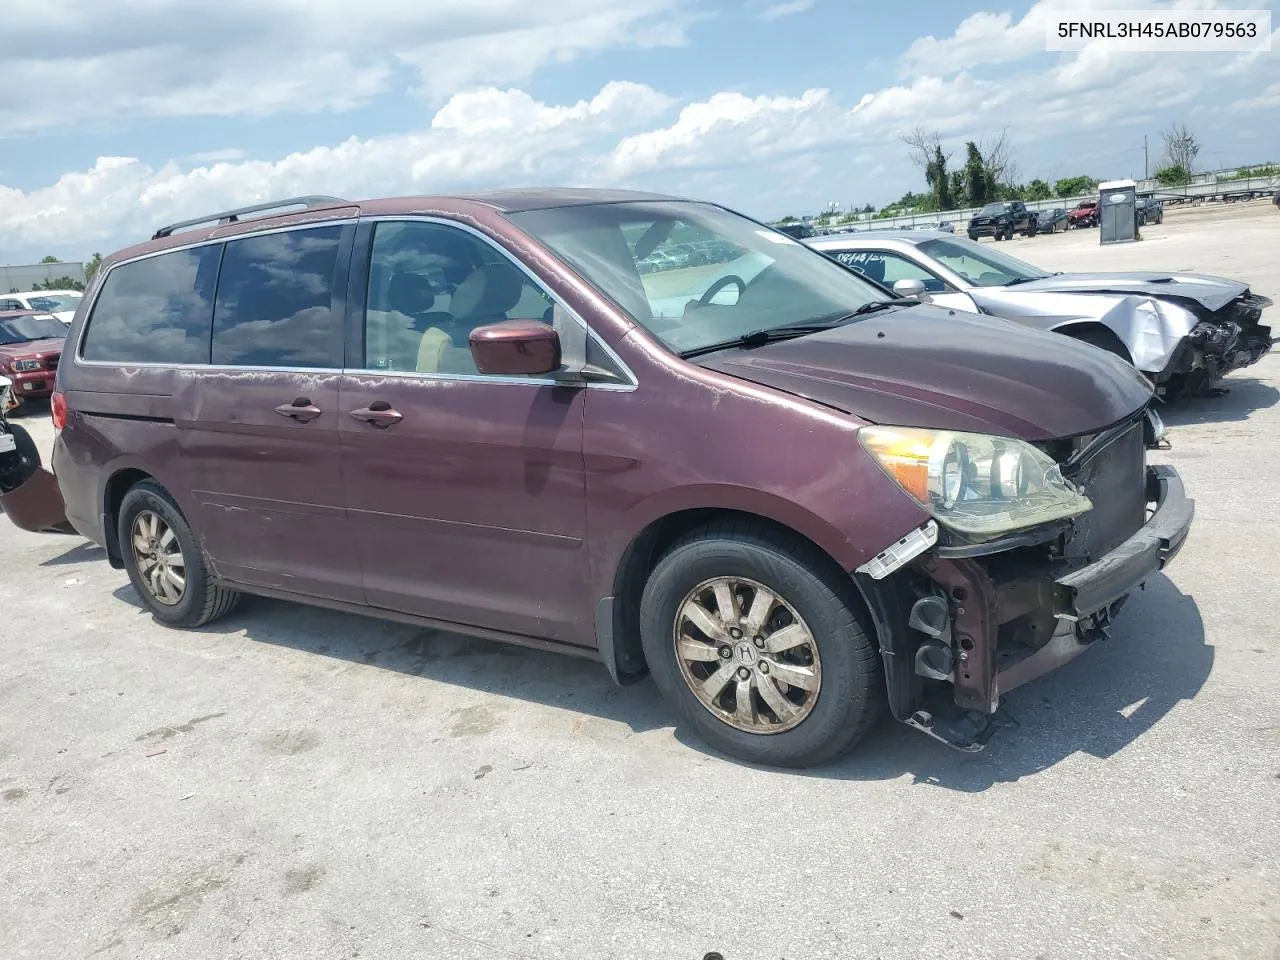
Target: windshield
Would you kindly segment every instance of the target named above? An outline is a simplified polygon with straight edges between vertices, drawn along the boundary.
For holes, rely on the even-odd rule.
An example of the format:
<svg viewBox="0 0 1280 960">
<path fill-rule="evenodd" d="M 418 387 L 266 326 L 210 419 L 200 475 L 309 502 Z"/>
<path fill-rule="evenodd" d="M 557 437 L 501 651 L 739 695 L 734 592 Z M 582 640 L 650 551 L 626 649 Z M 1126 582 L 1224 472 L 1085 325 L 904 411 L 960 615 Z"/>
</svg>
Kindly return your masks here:
<svg viewBox="0 0 1280 960">
<path fill-rule="evenodd" d="M 833 260 L 783 234 L 715 206 L 695 202 L 673 201 L 581 205 L 509 214 L 511 220 L 543 242 L 674 352 L 694 350 L 762 330 L 835 320 L 872 301 L 884 299 L 885 294 Z"/>
<path fill-rule="evenodd" d="M 1010 204 L 997 202 L 988 204 L 980 210 L 980 215 L 992 215 L 1007 212 L 1010 208 Z"/>
<path fill-rule="evenodd" d="M 26 298 L 31 309 L 44 310 L 52 312 L 73 311 L 77 308 L 80 298 L 80 294 L 43 294 L 39 296 L 33 296 Z"/>
<path fill-rule="evenodd" d="M 1003 286 L 1012 282 L 1045 278 L 1050 274 L 1018 259 L 965 238 L 948 238 L 944 239 L 932 239 L 919 244 L 918 248 L 974 286 Z"/>
<path fill-rule="evenodd" d="M 0 344 L 12 344 L 52 338 L 64 339 L 68 328 L 65 324 L 53 318 L 27 315 L 0 320 Z"/>
</svg>

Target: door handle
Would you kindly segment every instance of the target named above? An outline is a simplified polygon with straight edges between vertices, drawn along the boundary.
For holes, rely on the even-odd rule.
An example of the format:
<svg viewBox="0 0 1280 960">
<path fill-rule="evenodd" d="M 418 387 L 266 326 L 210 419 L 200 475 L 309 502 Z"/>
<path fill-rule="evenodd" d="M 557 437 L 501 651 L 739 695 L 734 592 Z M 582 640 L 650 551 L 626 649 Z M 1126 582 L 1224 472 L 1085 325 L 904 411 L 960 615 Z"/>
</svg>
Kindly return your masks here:
<svg viewBox="0 0 1280 960">
<path fill-rule="evenodd" d="M 310 422 L 322 414 L 321 409 L 312 404 L 308 398 L 300 397 L 288 404 L 282 404 L 274 408 L 276 413 L 303 423 Z"/>
<path fill-rule="evenodd" d="M 368 406 L 350 411 L 350 416 L 376 427 L 385 429 L 401 421 L 404 417 L 386 401 L 375 401 Z"/>
</svg>

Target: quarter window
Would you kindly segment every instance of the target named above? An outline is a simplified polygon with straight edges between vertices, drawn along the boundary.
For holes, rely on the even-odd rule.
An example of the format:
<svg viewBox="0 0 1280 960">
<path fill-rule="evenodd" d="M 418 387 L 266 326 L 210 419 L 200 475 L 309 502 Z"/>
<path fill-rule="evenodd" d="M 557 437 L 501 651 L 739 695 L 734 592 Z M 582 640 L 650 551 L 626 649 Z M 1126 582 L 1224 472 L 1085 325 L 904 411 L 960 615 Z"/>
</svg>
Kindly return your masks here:
<svg viewBox="0 0 1280 960">
<path fill-rule="evenodd" d="M 340 367 L 334 351 L 341 338 L 332 304 L 342 226 L 327 226 L 249 237 L 227 242 L 218 284 L 213 323 L 212 362 L 217 365 L 296 367 Z"/>
<path fill-rule="evenodd" d="M 550 296 L 490 243 L 457 228 L 436 222 L 377 222 L 372 247 L 365 318 L 365 342 L 364 369 L 429 373 L 478 374 L 469 347 L 469 335 L 476 327 L 511 319 L 531 319 L 553 324 L 562 322 L 563 311 L 555 310 Z"/>
<path fill-rule="evenodd" d="M 117 266 L 110 271 L 95 304 L 86 331 L 82 353 L 84 360 L 126 363 L 208 364 L 214 289 L 222 247 L 217 244 L 162 254 Z"/>
</svg>

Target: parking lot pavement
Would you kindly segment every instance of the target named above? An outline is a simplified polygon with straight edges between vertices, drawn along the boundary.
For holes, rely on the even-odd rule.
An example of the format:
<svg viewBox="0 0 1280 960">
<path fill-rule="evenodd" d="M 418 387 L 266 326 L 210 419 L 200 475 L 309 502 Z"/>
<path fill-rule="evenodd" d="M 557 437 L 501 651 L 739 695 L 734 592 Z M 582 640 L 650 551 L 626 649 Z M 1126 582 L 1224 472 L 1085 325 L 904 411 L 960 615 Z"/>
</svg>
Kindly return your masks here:
<svg viewBox="0 0 1280 960">
<path fill-rule="evenodd" d="M 978 756 L 958 755 L 900 726 L 883 723 L 855 754 L 808 774 L 754 769 L 711 755 L 673 726 L 650 681 L 618 690 L 596 664 L 275 602 L 247 601 L 232 618 L 193 634 L 164 630 L 140 612 L 126 578 L 80 540 L 0 528 L 0 916 L 5 959 L 78 957 L 653 958 L 879 958 L 1280 957 L 1280 848 L 1275 829 L 1280 802 L 1280 588 L 1274 549 L 1280 534 L 1280 356 L 1231 377 L 1228 396 L 1166 408 L 1176 464 L 1197 502 L 1197 524 L 1176 563 L 1129 602 L 1111 639 L 1072 664 L 1006 698 L 1019 723 Z M 1134 266 L 1204 269 L 1249 278 L 1262 293 L 1280 294 L 1280 217 L 1252 224 L 1170 218 L 1141 244 L 1099 249 L 1093 231 L 1012 243 L 1009 251 L 1052 269 Z M 48 421 L 36 411 L 28 420 L 48 448 Z"/>
</svg>

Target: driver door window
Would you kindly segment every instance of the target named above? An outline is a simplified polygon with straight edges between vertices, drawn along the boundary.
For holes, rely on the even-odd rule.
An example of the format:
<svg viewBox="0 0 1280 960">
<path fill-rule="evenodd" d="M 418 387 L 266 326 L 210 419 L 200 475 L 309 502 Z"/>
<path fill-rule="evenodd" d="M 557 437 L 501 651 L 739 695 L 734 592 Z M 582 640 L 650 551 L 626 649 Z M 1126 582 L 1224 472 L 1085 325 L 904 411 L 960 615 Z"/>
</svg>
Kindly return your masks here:
<svg viewBox="0 0 1280 960">
<path fill-rule="evenodd" d="M 423 222 L 383 222 L 376 224 L 371 255 L 365 323 L 364 369 L 407 372 L 479 375 L 469 348 L 469 334 L 477 327 L 512 319 L 531 319 L 553 324 L 556 315 L 549 295 L 499 251 L 485 241 L 453 226 Z"/>
<path fill-rule="evenodd" d="M 861 250 L 836 253 L 836 259 L 882 285 L 891 289 L 895 283 L 901 280 L 920 280 L 929 292 L 946 292 L 948 288 L 945 282 L 935 275 L 902 255 L 882 250 Z"/>
</svg>

